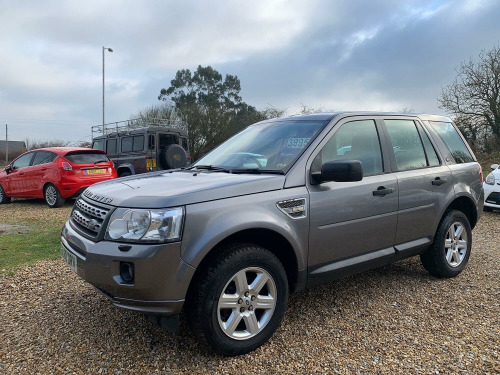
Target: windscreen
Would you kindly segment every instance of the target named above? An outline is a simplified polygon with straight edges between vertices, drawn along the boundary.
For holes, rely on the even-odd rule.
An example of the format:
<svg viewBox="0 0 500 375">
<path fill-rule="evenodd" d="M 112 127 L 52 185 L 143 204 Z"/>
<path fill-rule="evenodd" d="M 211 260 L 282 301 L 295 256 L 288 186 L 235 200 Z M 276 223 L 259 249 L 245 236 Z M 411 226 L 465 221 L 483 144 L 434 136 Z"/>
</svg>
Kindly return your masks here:
<svg viewBox="0 0 500 375">
<path fill-rule="evenodd" d="M 107 156 L 103 153 L 89 152 L 74 152 L 64 156 L 67 160 L 73 163 L 78 164 L 93 164 L 101 162 L 108 162 L 109 160 Z"/>
<path fill-rule="evenodd" d="M 328 121 L 275 121 L 250 126 L 228 140 L 199 160 L 195 165 L 208 165 L 217 167 L 270 170 L 286 170 L 298 157 L 308 144 L 323 128 Z"/>
</svg>

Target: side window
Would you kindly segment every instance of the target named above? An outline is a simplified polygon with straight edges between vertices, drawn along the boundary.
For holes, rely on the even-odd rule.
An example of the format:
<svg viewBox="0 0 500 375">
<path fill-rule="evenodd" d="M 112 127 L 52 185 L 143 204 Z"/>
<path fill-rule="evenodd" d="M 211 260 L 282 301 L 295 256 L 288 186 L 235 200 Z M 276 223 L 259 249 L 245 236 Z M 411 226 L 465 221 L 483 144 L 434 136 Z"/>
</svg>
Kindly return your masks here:
<svg viewBox="0 0 500 375">
<path fill-rule="evenodd" d="M 144 136 L 142 135 L 140 136 L 135 136 L 133 139 L 133 151 L 142 151 L 144 148 Z"/>
<path fill-rule="evenodd" d="M 420 125 L 417 125 L 422 140 L 424 145 L 425 152 L 427 157 L 428 165 L 432 167 L 441 165 L 440 164 L 440 162 L 435 150 L 430 141 L 428 136 L 424 131 Z"/>
<path fill-rule="evenodd" d="M 414 121 L 410 120 L 384 120 L 386 125 L 393 148 L 396 160 L 397 167 L 399 171 L 423 168 L 427 166 L 427 162 L 422 142 L 416 127 Z"/>
<path fill-rule="evenodd" d="M 50 163 L 55 160 L 57 156 L 56 154 L 51 152 L 45 151 L 38 151 L 36 153 L 32 163 L 33 166 L 38 165 Z"/>
<path fill-rule="evenodd" d="M 133 137 L 123 137 L 121 140 L 121 152 L 123 153 L 127 152 L 131 152 L 132 150 L 133 141 Z"/>
<path fill-rule="evenodd" d="M 13 169 L 19 169 L 24 168 L 29 166 L 34 153 L 32 152 L 29 153 L 24 155 L 15 160 L 12 165 Z"/>
<path fill-rule="evenodd" d="M 383 172 L 383 167 L 380 143 L 375 123 L 373 120 L 361 120 L 359 121 L 354 121 L 343 124 L 333 135 L 313 161 L 312 172 L 319 171 L 324 163 L 340 159 L 361 161 L 363 170 L 363 175 L 367 176 L 379 174 Z"/>
<path fill-rule="evenodd" d="M 474 160 L 472 156 L 458 133 L 451 123 L 445 122 L 440 122 L 430 121 L 430 123 L 433 128 L 438 134 L 450 151 L 455 160 L 457 164 L 464 163 L 473 162 Z"/>
<path fill-rule="evenodd" d="M 103 150 L 103 151 L 105 150 L 104 146 L 104 142 L 106 142 L 102 139 L 98 140 L 94 140 L 92 146 L 93 149 Z"/>
<path fill-rule="evenodd" d="M 106 153 L 112 155 L 116 155 L 117 151 L 117 140 L 115 139 L 109 139 L 108 141 L 107 139 L 107 144 Z"/>
</svg>

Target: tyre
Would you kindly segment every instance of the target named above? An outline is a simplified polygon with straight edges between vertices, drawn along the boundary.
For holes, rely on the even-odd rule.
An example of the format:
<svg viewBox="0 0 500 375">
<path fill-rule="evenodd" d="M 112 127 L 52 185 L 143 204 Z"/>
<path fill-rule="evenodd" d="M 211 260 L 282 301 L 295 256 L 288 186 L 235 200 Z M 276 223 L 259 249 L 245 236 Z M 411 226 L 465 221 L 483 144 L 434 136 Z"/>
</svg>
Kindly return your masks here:
<svg viewBox="0 0 500 375">
<path fill-rule="evenodd" d="M 6 204 L 11 202 L 11 198 L 7 196 L 2 186 L 0 184 L 0 204 Z"/>
<path fill-rule="evenodd" d="M 121 172 L 119 176 L 120 177 L 122 177 L 131 176 L 131 172 L 127 171 L 123 171 L 125 172 Z"/>
<path fill-rule="evenodd" d="M 216 352 L 223 355 L 232 356 L 244 354 L 256 349 L 267 341 L 279 326 L 283 317 L 288 297 L 288 284 L 285 270 L 276 256 L 269 251 L 259 246 L 247 244 L 239 244 L 230 247 L 215 259 L 209 266 L 204 269 L 191 287 L 186 304 L 186 313 L 188 322 L 194 334 L 203 337 Z"/>
<path fill-rule="evenodd" d="M 420 257 L 424 268 L 431 274 L 435 276 L 448 278 L 457 276 L 465 267 L 470 256 L 472 240 L 472 233 L 469 221 L 466 215 L 460 211 L 453 210 L 446 213 L 438 228 L 435 236 L 433 245 L 424 253 Z"/>
<path fill-rule="evenodd" d="M 491 212 L 494 210 L 490 207 L 484 206 L 483 209 L 484 212 Z"/>
<path fill-rule="evenodd" d="M 64 204 L 65 200 L 60 194 L 60 193 L 56 186 L 52 184 L 48 184 L 44 189 L 44 197 L 47 204 L 50 208 L 56 208 L 60 207 Z"/>
</svg>

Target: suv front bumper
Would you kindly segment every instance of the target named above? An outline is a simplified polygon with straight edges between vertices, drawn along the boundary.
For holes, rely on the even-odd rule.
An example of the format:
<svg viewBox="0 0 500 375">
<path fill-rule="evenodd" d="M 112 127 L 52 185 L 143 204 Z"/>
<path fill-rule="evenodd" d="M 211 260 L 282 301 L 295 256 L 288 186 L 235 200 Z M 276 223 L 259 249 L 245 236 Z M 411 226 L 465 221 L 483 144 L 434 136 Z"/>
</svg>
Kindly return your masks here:
<svg viewBox="0 0 500 375">
<path fill-rule="evenodd" d="M 180 258 L 180 242 L 165 244 L 139 244 L 123 243 L 107 241 L 93 242 L 78 234 L 67 221 L 62 230 L 61 239 L 63 257 L 77 274 L 96 288 L 113 302 L 116 306 L 155 315 L 176 315 L 181 312 L 189 284 L 195 270 Z M 121 277 L 120 268 L 122 263 L 133 264 L 134 278 L 132 282 L 127 282 Z"/>
</svg>

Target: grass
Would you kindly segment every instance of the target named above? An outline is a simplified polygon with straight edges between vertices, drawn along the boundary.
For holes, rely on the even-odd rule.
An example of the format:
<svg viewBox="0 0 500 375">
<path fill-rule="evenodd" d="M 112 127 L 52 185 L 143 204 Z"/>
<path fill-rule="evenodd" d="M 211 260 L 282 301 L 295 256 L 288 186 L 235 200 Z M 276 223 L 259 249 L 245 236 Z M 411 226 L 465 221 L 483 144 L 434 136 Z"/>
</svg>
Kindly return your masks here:
<svg viewBox="0 0 500 375">
<path fill-rule="evenodd" d="M 58 228 L 38 229 L 31 230 L 25 233 L 15 234 L 2 234 L 0 237 L 0 274 L 5 273 L 12 276 L 14 270 L 20 266 L 32 264 L 41 260 L 52 259 L 56 259 L 60 257 L 60 234 L 61 230 L 59 226 Z"/>
</svg>

